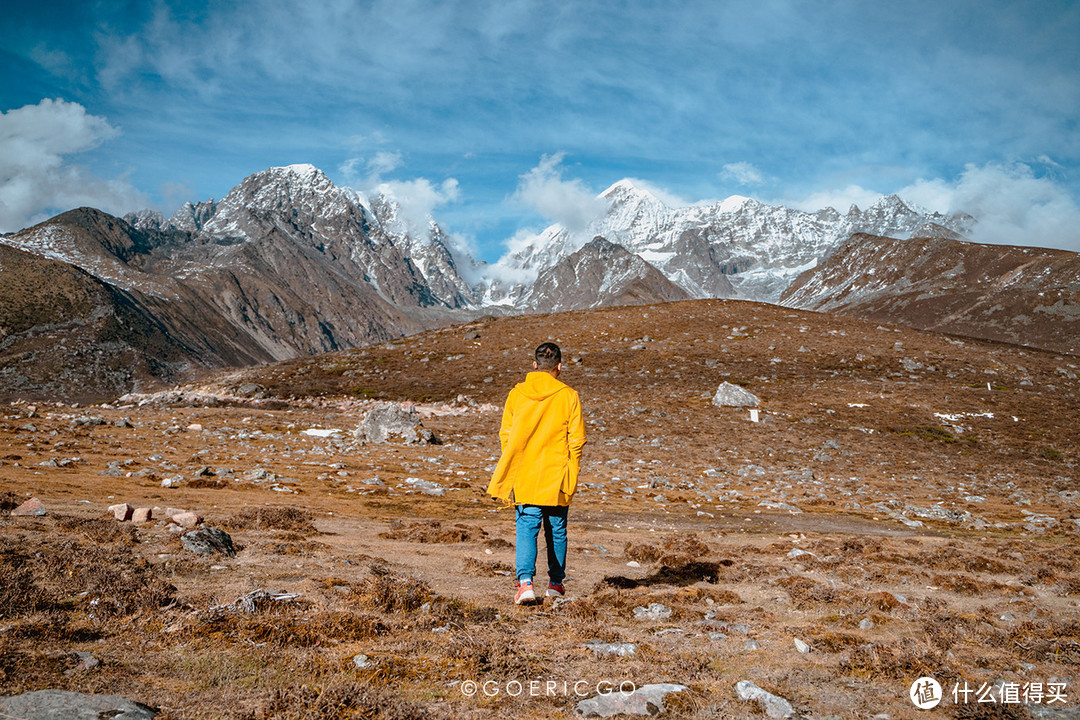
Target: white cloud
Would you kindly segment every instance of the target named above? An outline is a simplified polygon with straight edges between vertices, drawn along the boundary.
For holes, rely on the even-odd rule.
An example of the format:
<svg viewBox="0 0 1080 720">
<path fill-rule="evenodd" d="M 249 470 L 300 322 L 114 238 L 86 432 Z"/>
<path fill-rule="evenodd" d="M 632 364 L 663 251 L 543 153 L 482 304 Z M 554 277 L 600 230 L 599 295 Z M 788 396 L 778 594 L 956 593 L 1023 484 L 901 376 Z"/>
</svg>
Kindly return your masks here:
<svg viewBox="0 0 1080 720">
<path fill-rule="evenodd" d="M 760 170 L 750 163 L 746 162 L 737 162 L 735 163 L 729 163 L 724 165 L 721 177 L 732 180 L 742 185 L 751 186 L 764 184 L 764 176 Z"/>
<path fill-rule="evenodd" d="M 378 151 L 371 158 L 350 157 L 338 167 L 348 185 L 368 197 L 380 195 L 397 202 L 399 209 L 399 219 L 405 223 L 404 230 L 416 238 L 426 237 L 436 208 L 457 201 L 460 195 L 459 182 L 454 178 L 448 178 L 437 184 L 423 177 L 406 180 L 386 180 L 382 176 L 403 166 L 403 155 L 398 151 Z M 456 245 L 451 249 L 459 255 L 469 255 L 470 249 L 467 239 L 451 236 L 451 241 Z"/>
<path fill-rule="evenodd" d="M 83 105 L 62 100 L 43 99 L 38 105 L 29 105 L 0 114 L 0 231 L 13 231 L 46 219 L 52 214 L 80 206 L 91 206 L 117 215 L 148 205 L 146 198 L 123 176 L 108 180 L 97 177 L 85 167 L 67 162 L 65 156 L 91 149 L 120 133 L 103 118 L 87 114 Z"/>
<path fill-rule="evenodd" d="M 978 219 L 972 239 L 979 242 L 1040 246 L 1080 251 L 1080 209 L 1072 197 L 1060 186 L 1049 178 L 1036 176 L 1030 167 L 1022 164 L 1006 165 L 989 164 L 984 166 L 968 165 L 957 183 L 952 198 L 951 209 L 968 212 Z"/>
<path fill-rule="evenodd" d="M 397 180 L 381 182 L 373 187 L 373 192 L 379 193 L 398 202 L 401 216 L 405 221 L 410 232 L 415 237 L 423 237 L 433 217 L 434 210 L 439 206 L 456 201 L 459 196 L 459 185 L 457 179 L 449 178 L 437 185 L 424 178 L 403 181 Z"/>
<path fill-rule="evenodd" d="M 990 163 L 983 165 L 968 164 L 961 175 L 952 181 L 939 178 L 921 179 L 894 192 L 902 199 L 923 209 L 945 213 L 965 212 L 977 219 L 971 239 L 976 242 L 1046 247 L 1080 251 L 1080 207 L 1069 193 L 1051 177 L 1037 175 L 1031 166 L 1023 163 L 1005 164 Z M 785 202 L 788 206 L 812 212 L 828 206 L 845 213 L 852 203 L 864 209 L 878 200 L 883 194 L 854 184 L 841 189 L 820 191 L 799 200 Z M 1056 164 L 1046 156 L 1036 161 L 1054 171 Z"/>
<path fill-rule="evenodd" d="M 402 155 L 398 152 L 381 151 L 376 153 L 374 157 L 368 161 L 367 166 L 369 170 L 376 174 L 382 174 L 390 172 L 398 168 L 402 165 Z"/>
<path fill-rule="evenodd" d="M 527 173 L 519 177 L 519 184 L 513 197 L 518 202 L 535 211 L 546 219 L 561 225 L 573 234 L 583 232 L 590 223 L 600 218 L 607 210 L 607 202 L 585 186 L 581 179 L 563 180 L 561 163 L 566 153 L 559 153 L 543 156 L 539 164 Z"/>
</svg>

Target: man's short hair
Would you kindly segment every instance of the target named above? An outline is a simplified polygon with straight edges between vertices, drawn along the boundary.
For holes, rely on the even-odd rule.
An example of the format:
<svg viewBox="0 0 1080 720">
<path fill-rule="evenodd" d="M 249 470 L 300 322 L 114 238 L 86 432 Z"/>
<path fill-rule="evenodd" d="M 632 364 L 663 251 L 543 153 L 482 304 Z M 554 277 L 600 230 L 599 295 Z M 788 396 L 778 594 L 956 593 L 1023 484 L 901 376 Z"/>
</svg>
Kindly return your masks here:
<svg viewBox="0 0 1080 720">
<path fill-rule="evenodd" d="M 536 348 L 535 353 L 535 360 L 538 370 L 553 370 L 561 361 L 561 350 L 556 344 L 549 342 L 545 342 Z"/>
</svg>

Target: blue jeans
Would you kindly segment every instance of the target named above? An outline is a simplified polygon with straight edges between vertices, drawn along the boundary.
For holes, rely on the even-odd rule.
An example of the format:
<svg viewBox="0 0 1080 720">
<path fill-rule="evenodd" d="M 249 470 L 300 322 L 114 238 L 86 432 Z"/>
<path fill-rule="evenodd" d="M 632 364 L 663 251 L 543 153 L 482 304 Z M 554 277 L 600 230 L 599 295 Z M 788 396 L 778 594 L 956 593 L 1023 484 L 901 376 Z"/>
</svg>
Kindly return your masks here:
<svg viewBox="0 0 1080 720">
<path fill-rule="evenodd" d="M 519 582 L 525 579 L 531 579 L 535 576 L 537 553 L 537 538 L 542 524 L 547 548 L 548 576 L 551 583 L 562 584 L 565 577 L 565 566 L 567 547 L 567 518 L 568 506 L 517 505 L 515 509 L 516 519 L 516 575 Z"/>
</svg>

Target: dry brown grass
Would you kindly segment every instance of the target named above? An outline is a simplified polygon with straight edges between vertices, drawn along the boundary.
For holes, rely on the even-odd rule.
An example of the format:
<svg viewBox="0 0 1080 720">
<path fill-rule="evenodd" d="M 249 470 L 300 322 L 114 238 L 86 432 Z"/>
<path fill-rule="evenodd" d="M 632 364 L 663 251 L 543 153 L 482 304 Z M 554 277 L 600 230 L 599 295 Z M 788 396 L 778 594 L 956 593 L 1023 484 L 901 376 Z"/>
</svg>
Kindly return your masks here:
<svg viewBox="0 0 1080 720">
<path fill-rule="evenodd" d="M 423 581 L 416 578 L 398 576 L 382 565 L 371 565 L 370 575 L 354 585 L 353 589 L 355 602 L 366 609 L 385 613 L 414 612 L 434 597 L 430 587 Z"/>
<path fill-rule="evenodd" d="M 865 645 L 858 645 L 850 649 L 848 658 L 841 663 L 840 667 L 843 672 L 853 676 L 865 679 L 886 678 L 899 679 L 912 678 L 929 675 L 941 680 L 955 676 L 943 652 L 930 645 L 911 638 L 904 638 L 896 642 Z"/>
<path fill-rule="evenodd" d="M 317 533 L 311 514 L 298 508 L 290 507 L 246 507 L 239 512 L 222 520 L 219 524 L 230 530 L 281 530 L 308 535 Z"/>
<path fill-rule="evenodd" d="M 480 528 L 460 523 L 445 526 L 440 521 L 430 520 L 407 523 L 394 519 L 389 522 L 389 531 L 380 534 L 380 537 L 393 540 L 404 540 L 421 543 L 453 543 L 480 540 L 487 537 L 487 532 Z"/>
<path fill-rule="evenodd" d="M 356 641 L 375 637 L 387 631 L 387 625 L 377 618 L 366 615 L 343 612 L 327 612 L 305 613 L 298 608 L 284 607 L 253 614 L 226 612 L 214 613 L 196 623 L 185 628 L 182 634 L 185 639 L 209 641 L 210 646 L 238 644 L 267 644 L 272 646 L 304 648 L 329 644 L 339 641 Z"/>
<path fill-rule="evenodd" d="M 255 718 L 272 718 L 284 720 L 323 720 L 327 718 L 340 718 L 344 720 L 378 718 L 382 720 L 425 720 L 431 716 L 430 712 L 420 705 L 402 698 L 390 688 L 371 683 L 339 681 L 326 684 L 309 684 L 276 689 L 268 700 L 250 717 Z"/>
<path fill-rule="evenodd" d="M 792 576 L 776 581 L 776 585 L 784 589 L 789 595 L 794 605 L 799 609 L 816 607 L 821 605 L 838 606 L 847 606 L 852 600 L 851 594 L 845 591 L 837 590 L 805 576 Z"/>
<path fill-rule="evenodd" d="M 506 563 L 498 561 L 487 561 L 466 557 L 463 562 L 463 570 L 465 574 L 477 577 L 494 577 L 504 573 L 513 573 L 513 567 Z"/>
<path fill-rule="evenodd" d="M 70 539 L 44 541 L 33 551 L 6 538 L 0 538 L 0 572 L 6 579 L 0 585 L 0 618 L 47 609 L 71 609 L 83 606 L 91 617 L 110 618 L 154 611 L 173 602 L 176 591 L 149 562 L 135 554 L 128 544 L 89 544 Z M 102 527 L 87 520 L 87 527 Z"/>
<path fill-rule="evenodd" d="M 1016 593 L 1015 589 L 994 580 L 985 580 L 966 573 L 936 574 L 932 579 L 933 584 L 958 594 L 972 596 L 981 596 L 987 594 L 999 594 Z"/>
<path fill-rule="evenodd" d="M 0 494 L 0 514 L 6 515 L 12 510 L 19 506 L 25 499 L 11 492 L 3 491 Z"/>
<path fill-rule="evenodd" d="M 628 559 L 643 563 L 658 563 L 671 566 L 680 565 L 700 561 L 710 553 L 709 547 L 695 536 L 688 533 L 677 533 L 666 538 L 658 545 L 643 543 L 638 544 L 627 543 L 624 548 L 624 554 Z"/>
</svg>

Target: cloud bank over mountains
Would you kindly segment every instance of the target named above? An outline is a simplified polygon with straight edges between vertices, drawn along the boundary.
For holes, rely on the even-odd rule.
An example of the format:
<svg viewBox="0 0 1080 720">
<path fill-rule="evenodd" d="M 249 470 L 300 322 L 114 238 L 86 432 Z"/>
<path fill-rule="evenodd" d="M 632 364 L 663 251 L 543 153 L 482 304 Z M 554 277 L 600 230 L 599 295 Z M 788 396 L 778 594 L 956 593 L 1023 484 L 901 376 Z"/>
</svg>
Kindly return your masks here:
<svg viewBox="0 0 1080 720">
<path fill-rule="evenodd" d="M 92 115 L 79 103 L 49 99 L 0 114 L 0 231 L 13 232 L 69 208 L 87 205 L 118 215 L 150 205 L 146 194 L 134 186 L 125 172 L 110 178 L 96 175 L 78 158 L 116 139 L 122 131 L 103 117 Z M 979 219 L 972 236 L 977 242 L 1041 246 L 1080 251 L 1080 207 L 1059 180 L 1062 170 L 1051 158 L 1043 156 L 1032 162 L 970 164 L 955 178 L 924 178 L 899 188 L 866 188 L 856 184 L 819 190 L 800 198 L 777 198 L 755 195 L 761 201 L 813 212 L 830 206 L 844 213 L 852 203 L 865 208 L 885 194 L 896 194 L 923 209 L 941 212 L 967 212 Z M 508 213 L 519 209 L 524 217 L 499 250 L 512 253 L 538 241 L 546 225 L 559 224 L 584 245 L 589 225 L 605 213 L 608 203 L 580 177 L 573 177 L 564 151 L 543 155 L 534 167 L 518 175 L 516 188 L 503 199 Z M 338 169 L 348 184 L 366 196 L 381 194 L 398 201 L 402 220 L 420 236 L 443 209 L 454 205 L 471 190 L 453 176 L 436 181 L 425 177 L 387 178 L 391 173 L 399 173 L 405 165 L 402 152 L 385 148 L 345 160 Z M 646 180 L 633 181 L 672 208 L 711 203 L 721 198 L 687 200 Z M 726 163 L 719 171 L 750 187 L 763 182 L 763 173 L 748 162 Z M 456 251 L 477 254 L 475 241 L 446 227 Z M 177 182 L 170 191 L 174 202 L 203 199 L 179 195 L 189 188 Z"/>
</svg>

